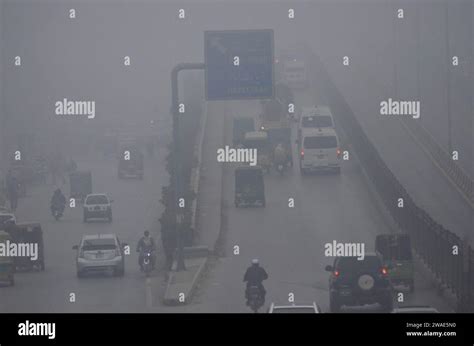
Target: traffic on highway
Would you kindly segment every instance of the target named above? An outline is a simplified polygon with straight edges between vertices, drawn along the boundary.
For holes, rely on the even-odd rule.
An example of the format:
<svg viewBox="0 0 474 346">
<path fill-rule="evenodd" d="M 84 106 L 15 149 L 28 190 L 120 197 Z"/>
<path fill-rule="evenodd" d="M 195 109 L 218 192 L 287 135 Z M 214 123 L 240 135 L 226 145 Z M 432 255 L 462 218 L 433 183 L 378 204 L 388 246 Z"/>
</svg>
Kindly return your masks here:
<svg viewBox="0 0 474 346">
<path fill-rule="evenodd" d="M 0 313 L 306 313 L 331 314 L 474 313 L 473 183 L 473 137 L 472 28 L 472 2 L 439 0 L 436 7 L 422 1 L 403 2 L 245 1 L 152 2 L 133 5 L 103 2 L 16 1 L 0 1 L 1 18 L 0 199 Z"/>
</svg>

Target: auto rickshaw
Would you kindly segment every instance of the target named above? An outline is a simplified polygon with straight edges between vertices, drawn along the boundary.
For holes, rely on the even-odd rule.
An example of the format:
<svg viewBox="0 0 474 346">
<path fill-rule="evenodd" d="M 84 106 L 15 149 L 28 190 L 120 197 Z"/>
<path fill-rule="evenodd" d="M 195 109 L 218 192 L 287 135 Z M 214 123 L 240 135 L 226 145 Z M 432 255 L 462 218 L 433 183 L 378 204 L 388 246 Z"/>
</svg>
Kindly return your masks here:
<svg viewBox="0 0 474 346">
<path fill-rule="evenodd" d="M 13 258 L 6 256 L 0 256 L 0 284 L 7 284 L 13 287 L 14 283 L 14 277 L 15 267 Z M 6 248 L 11 241 L 12 243 L 12 238 L 9 233 L 4 231 L 0 231 L 0 244 Z"/>
<path fill-rule="evenodd" d="M 242 166 L 235 169 L 235 205 L 237 208 L 243 206 L 253 206 L 258 205 L 265 208 L 265 195 L 263 173 L 262 168 L 258 166 Z"/>
<path fill-rule="evenodd" d="M 408 287 L 410 292 L 414 292 L 415 287 L 414 284 L 414 266 L 410 238 L 408 234 L 384 234 L 380 235 L 377 235 L 376 240 L 375 249 L 382 257 L 384 263 L 389 269 L 389 276 L 394 286 L 401 285 Z"/>
<path fill-rule="evenodd" d="M 41 271 L 45 271 L 44 253 L 43 232 L 40 223 L 18 223 L 9 226 L 5 229 L 10 235 L 14 243 L 19 244 L 37 244 L 37 258 L 34 259 L 26 256 L 18 256 L 14 258 L 15 270 L 18 271 L 29 271 L 34 270 Z"/>
<path fill-rule="evenodd" d="M 70 190 L 70 198 L 74 198 L 83 201 L 87 195 L 92 193 L 92 177 L 90 171 L 76 171 L 69 174 Z"/>
<path fill-rule="evenodd" d="M 233 144 L 234 146 L 243 145 L 246 133 L 249 132 L 255 131 L 255 127 L 254 120 L 252 117 L 235 117 L 233 120 Z"/>
<path fill-rule="evenodd" d="M 257 164 L 262 168 L 264 172 L 269 173 L 272 165 L 272 161 L 271 159 L 272 155 L 271 146 L 269 142 L 267 133 L 263 131 L 257 131 L 255 132 L 246 132 L 244 139 L 244 144 L 245 148 L 253 149 L 257 149 Z"/>
</svg>

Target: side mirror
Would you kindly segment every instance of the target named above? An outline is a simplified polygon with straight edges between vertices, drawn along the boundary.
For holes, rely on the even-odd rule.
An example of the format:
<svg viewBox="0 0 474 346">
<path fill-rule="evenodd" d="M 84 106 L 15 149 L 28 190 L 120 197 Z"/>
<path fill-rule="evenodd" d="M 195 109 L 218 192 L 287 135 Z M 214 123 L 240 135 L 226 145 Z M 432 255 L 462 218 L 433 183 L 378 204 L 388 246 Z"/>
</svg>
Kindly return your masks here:
<svg viewBox="0 0 474 346">
<path fill-rule="evenodd" d="M 78 250 L 78 245 L 75 245 L 71 248 L 74 250 Z"/>
<path fill-rule="evenodd" d="M 325 271 L 332 272 L 333 271 L 333 267 L 331 265 L 327 265 L 325 268 Z"/>
</svg>

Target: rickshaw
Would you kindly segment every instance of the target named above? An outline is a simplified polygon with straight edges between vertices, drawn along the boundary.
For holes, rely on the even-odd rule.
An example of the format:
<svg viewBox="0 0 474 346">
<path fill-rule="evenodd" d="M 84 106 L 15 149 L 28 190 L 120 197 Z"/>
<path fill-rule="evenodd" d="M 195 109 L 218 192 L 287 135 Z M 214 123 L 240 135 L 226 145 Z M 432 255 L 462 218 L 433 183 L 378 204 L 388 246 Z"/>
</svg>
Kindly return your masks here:
<svg viewBox="0 0 474 346">
<path fill-rule="evenodd" d="M 5 256 L 0 256 L 0 283 L 2 284 L 6 283 L 11 286 L 15 285 L 14 284 L 14 277 L 15 267 L 14 263 L 13 258 Z M 0 244 L 4 244 L 5 247 L 7 247 L 9 242 L 12 242 L 12 238 L 9 233 L 4 231 L 0 231 Z"/>
<path fill-rule="evenodd" d="M 257 205 L 265 208 L 265 195 L 263 173 L 262 168 L 258 166 L 242 166 L 235 169 L 235 206 L 238 208 L 242 206 Z"/>
<path fill-rule="evenodd" d="M 5 229 L 10 235 L 14 243 L 19 244 L 37 244 L 37 258 L 34 259 L 30 257 L 22 256 L 15 257 L 14 262 L 16 271 L 29 271 L 34 270 L 41 271 L 45 271 L 44 253 L 43 232 L 40 223 L 18 223 L 9 226 Z"/>
<path fill-rule="evenodd" d="M 253 149 L 257 149 L 257 164 L 262 168 L 264 172 L 268 173 L 271 169 L 272 163 L 271 156 L 272 158 L 271 146 L 268 140 L 268 136 L 266 132 L 262 131 L 258 131 L 254 132 L 246 132 L 244 139 L 244 144 L 245 148 Z"/>
<path fill-rule="evenodd" d="M 243 145 L 246 133 L 255 131 L 255 127 L 254 120 L 252 117 L 235 117 L 233 120 L 233 144 L 234 146 Z"/>
<path fill-rule="evenodd" d="M 74 198 L 83 201 L 87 195 L 92 193 L 92 179 L 90 171 L 76 171 L 69 174 L 70 190 L 70 198 Z"/>
<path fill-rule="evenodd" d="M 395 286 L 402 285 L 409 288 L 409 292 L 414 292 L 414 266 L 410 238 L 408 234 L 386 234 L 378 235 L 376 238 L 375 250 L 381 255 L 384 263 L 389 269 L 389 276 L 393 285 Z"/>
</svg>

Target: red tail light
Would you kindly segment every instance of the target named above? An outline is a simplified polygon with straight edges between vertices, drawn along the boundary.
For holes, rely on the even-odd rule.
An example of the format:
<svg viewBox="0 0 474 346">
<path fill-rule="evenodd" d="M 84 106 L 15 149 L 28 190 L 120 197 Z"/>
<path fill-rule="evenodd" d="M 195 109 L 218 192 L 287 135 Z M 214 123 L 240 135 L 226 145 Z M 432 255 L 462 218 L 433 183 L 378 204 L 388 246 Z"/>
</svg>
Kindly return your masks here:
<svg viewBox="0 0 474 346">
<path fill-rule="evenodd" d="M 342 153 L 341 149 L 339 148 L 337 148 L 336 153 L 338 158 L 340 158 Z"/>
<path fill-rule="evenodd" d="M 300 154 L 303 159 L 304 156 L 304 150 L 301 150 Z"/>
<path fill-rule="evenodd" d="M 388 269 L 384 267 L 381 269 L 381 272 L 383 276 L 387 276 L 388 274 Z"/>
<path fill-rule="evenodd" d="M 334 271 L 333 274 L 336 278 L 337 277 L 340 275 L 339 271 Z"/>
</svg>

